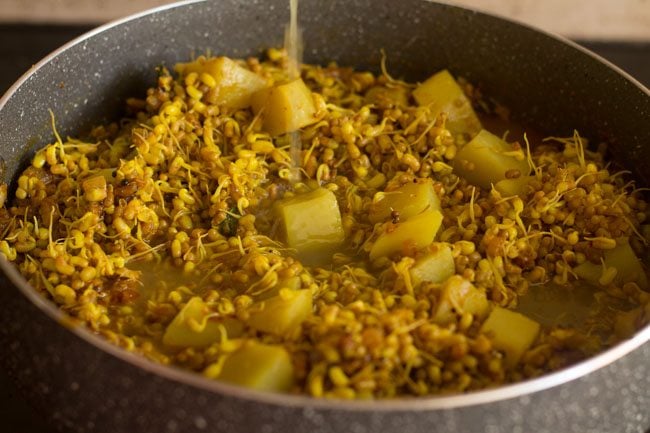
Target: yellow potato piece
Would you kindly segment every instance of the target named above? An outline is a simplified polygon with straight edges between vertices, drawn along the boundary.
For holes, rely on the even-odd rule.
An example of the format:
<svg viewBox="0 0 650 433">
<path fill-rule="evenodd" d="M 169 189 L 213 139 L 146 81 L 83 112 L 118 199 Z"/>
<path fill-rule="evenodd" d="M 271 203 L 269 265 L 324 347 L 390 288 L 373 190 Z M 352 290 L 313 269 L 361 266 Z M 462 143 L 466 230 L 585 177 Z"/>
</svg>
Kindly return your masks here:
<svg viewBox="0 0 650 433">
<path fill-rule="evenodd" d="M 163 337 L 163 345 L 174 347 L 205 347 L 220 341 L 222 336 L 221 331 L 222 326 L 226 331 L 227 336 L 231 338 L 240 336 L 243 332 L 243 325 L 238 320 L 231 318 L 222 319 L 209 316 L 214 316 L 214 312 L 208 307 L 200 297 L 192 297 L 168 326 Z"/>
<path fill-rule="evenodd" d="M 244 343 L 241 348 L 232 353 L 225 361 L 217 378 L 222 381 L 264 391 L 285 392 L 291 388 L 294 382 L 294 370 L 288 353 L 282 346 L 262 344 L 249 340 Z"/>
<path fill-rule="evenodd" d="M 286 288 L 280 290 L 279 294 L 261 302 L 257 305 L 250 308 L 250 316 L 246 323 L 253 328 L 260 331 L 270 333 L 279 336 L 289 336 L 296 331 L 300 331 L 300 327 L 302 323 L 312 312 L 312 293 L 310 289 L 294 290 Z"/>
<path fill-rule="evenodd" d="M 301 280 L 299 276 L 293 276 L 279 280 L 277 284 L 273 287 L 260 293 L 255 295 L 255 300 L 260 301 L 265 300 L 273 297 L 279 294 L 280 290 L 284 289 L 295 290 L 299 290 L 302 284 Z"/>
<path fill-rule="evenodd" d="M 606 268 L 616 268 L 616 275 L 612 281 L 615 284 L 621 285 L 628 282 L 635 282 L 643 289 L 649 288 L 646 274 L 640 261 L 637 257 L 626 239 L 619 243 L 616 247 L 610 250 L 605 250 L 603 254 L 603 258 Z M 574 273 L 580 278 L 596 285 L 600 284 L 600 279 L 603 274 L 603 269 L 602 264 L 597 264 L 587 261 L 573 268 Z"/>
<path fill-rule="evenodd" d="M 412 217 L 406 221 L 396 224 L 388 223 L 385 227 L 385 231 L 380 235 L 372 246 L 370 252 L 370 259 L 371 261 L 397 253 L 409 254 L 426 247 L 432 243 L 436 234 L 439 229 L 442 222 L 442 215 L 440 211 L 436 210 L 429 210 Z"/>
<path fill-rule="evenodd" d="M 646 275 L 640 260 L 637 258 L 628 241 L 626 239 L 623 243 L 610 250 L 605 250 L 604 255 L 605 264 L 609 267 L 613 267 L 617 269 L 617 274 L 614 281 L 619 284 L 623 284 L 627 282 L 635 282 L 643 289 L 648 289 L 648 284 Z"/>
<path fill-rule="evenodd" d="M 585 280 L 595 285 L 599 285 L 599 280 L 603 272 L 603 266 L 593 263 L 589 261 L 586 261 L 581 264 L 573 268 L 573 272 L 581 279 Z"/>
<path fill-rule="evenodd" d="M 417 286 L 424 282 L 442 283 L 455 274 L 455 264 L 449 244 L 443 243 L 434 243 L 429 247 L 429 251 L 423 256 L 418 258 L 415 263 L 410 269 L 410 275 L 413 285 Z"/>
<path fill-rule="evenodd" d="M 452 75 L 446 70 L 442 70 L 432 76 L 420 85 L 413 91 L 413 95 L 419 106 L 430 105 L 434 111 L 445 112 L 448 116 L 446 127 L 453 133 L 466 133 L 473 136 L 481 130 L 481 123 L 473 109 L 469 100 Z"/>
<path fill-rule="evenodd" d="M 531 346 L 538 336 L 540 329 L 540 324 L 524 315 L 498 306 L 496 306 L 481 327 L 481 332 L 487 335 L 492 341 L 494 347 L 499 350 L 504 352 L 506 366 L 511 367 L 515 366 L 519 361 L 524 352 Z"/>
<path fill-rule="evenodd" d="M 504 197 L 517 196 L 525 196 L 529 190 L 528 186 L 529 182 L 535 178 L 534 176 L 521 176 L 516 178 L 510 179 L 504 179 L 499 181 L 494 184 L 495 189 Z"/>
<path fill-rule="evenodd" d="M 194 72 L 198 74 L 206 73 L 213 77 L 216 83 L 214 88 L 217 93 L 216 104 L 238 109 L 248 107 L 251 103 L 251 96 L 255 93 L 268 86 L 266 80 L 253 72 L 239 65 L 232 60 L 226 57 L 219 57 L 207 59 L 202 57 L 191 63 L 182 63 L 177 65 L 176 70 L 184 75 Z"/>
<path fill-rule="evenodd" d="M 280 135 L 295 131 L 317 121 L 315 115 L 316 111 L 311 92 L 300 78 L 288 83 L 261 90 L 253 95 L 251 101 L 254 113 L 261 116 L 263 124 L 263 129 L 273 136 Z"/>
<path fill-rule="evenodd" d="M 615 334 L 620 338 L 629 338 L 635 334 L 641 327 L 643 323 L 643 316 L 644 312 L 642 307 L 638 307 L 629 311 L 616 313 L 614 327 Z"/>
<path fill-rule="evenodd" d="M 327 259 L 340 247 L 344 240 L 345 234 L 342 225 L 340 212 L 335 195 L 330 190 L 319 188 L 310 192 L 278 201 L 275 205 L 275 212 L 279 219 L 282 233 L 287 246 L 296 250 L 299 258 L 307 262 L 312 262 Z"/>
<path fill-rule="evenodd" d="M 527 176 L 530 170 L 525 157 L 519 159 L 507 153 L 514 151 L 512 146 L 500 138 L 485 130 L 481 130 L 474 138 L 459 150 L 454 160 L 453 169 L 456 174 L 466 179 L 469 183 L 485 189 L 490 189 L 492 185 L 506 178 L 506 173 L 511 170 L 516 170 L 523 176 Z"/>
<path fill-rule="evenodd" d="M 471 314 L 478 318 L 483 318 L 487 313 L 490 306 L 485 293 L 477 288 L 469 281 L 458 275 L 453 275 L 446 280 L 441 290 L 441 296 L 433 314 L 433 322 L 441 325 L 445 325 L 454 322 L 457 317 L 465 313 Z"/>
<path fill-rule="evenodd" d="M 380 193 L 383 198 L 372 203 L 370 207 L 368 217 L 371 223 L 375 223 L 391 219 L 393 211 L 398 212 L 400 220 L 405 220 L 428 209 L 440 210 L 440 201 L 434 190 L 432 179 L 421 179 L 416 182 L 410 182 L 394 190 L 384 192 Z"/>
</svg>

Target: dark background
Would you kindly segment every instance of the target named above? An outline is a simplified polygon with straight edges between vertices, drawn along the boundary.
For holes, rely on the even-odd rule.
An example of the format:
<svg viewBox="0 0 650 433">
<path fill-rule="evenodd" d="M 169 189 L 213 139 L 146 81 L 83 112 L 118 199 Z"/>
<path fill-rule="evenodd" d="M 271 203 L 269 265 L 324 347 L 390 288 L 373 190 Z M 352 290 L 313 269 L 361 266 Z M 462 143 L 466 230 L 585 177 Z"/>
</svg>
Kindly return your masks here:
<svg viewBox="0 0 650 433">
<path fill-rule="evenodd" d="M 18 78 L 43 57 L 61 45 L 92 28 L 88 26 L 0 25 L 0 94 L 4 93 Z M 4 371 L 0 370 L 0 418 L 1 422 L 0 433 L 52 433 L 52 429 L 47 426 L 22 398 L 14 387 Z M 650 88 L 650 43 L 627 43 L 600 41 L 577 41 L 582 45 L 601 55 L 627 72 L 646 86 Z"/>
</svg>

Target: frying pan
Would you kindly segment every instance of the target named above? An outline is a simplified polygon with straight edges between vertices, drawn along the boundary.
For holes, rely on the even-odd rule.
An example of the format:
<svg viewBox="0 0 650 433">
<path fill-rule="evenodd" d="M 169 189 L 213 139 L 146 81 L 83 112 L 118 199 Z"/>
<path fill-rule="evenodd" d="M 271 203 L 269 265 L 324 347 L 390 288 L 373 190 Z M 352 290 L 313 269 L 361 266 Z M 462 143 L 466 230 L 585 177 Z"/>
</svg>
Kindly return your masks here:
<svg viewBox="0 0 650 433">
<path fill-rule="evenodd" d="M 650 426 L 650 326 L 604 353 L 566 369 L 533 380 L 463 395 L 372 401 L 343 402 L 258 392 L 207 380 L 190 373 L 152 363 L 113 346 L 84 329 L 70 325 L 63 314 L 34 291 L 8 262 L 0 261 L 0 357 L 5 368 L 36 409 L 63 432 L 264 432 L 362 433 L 501 432 L 642 432 Z M 462 76 L 511 109 L 515 121 L 555 135 L 570 135 L 575 127 L 594 142 L 608 142 L 613 158 L 633 171 L 640 184 L 649 185 L 650 137 L 650 92 L 622 71 L 566 40 L 503 19 L 451 6 L 418 0 L 332 0 L 327 2 L 303 0 L 300 5 L 300 22 L 305 31 L 305 61 L 321 63 L 336 60 L 340 64 L 378 70 L 381 47 L 387 52 L 390 73 L 408 80 L 420 80 L 445 67 Z M 119 118 L 124 97 L 140 94 L 155 81 L 154 68 L 161 64 L 170 65 L 206 51 L 237 57 L 259 54 L 264 47 L 281 45 L 284 24 L 289 20 L 287 0 L 224 0 L 176 4 L 136 15 L 94 30 L 51 54 L 20 79 L 0 100 L 0 150 L 4 163 L 1 179 L 11 183 L 37 149 L 53 140 L 48 109 L 55 112 L 60 133 L 78 135 L 92 125 Z"/>
</svg>

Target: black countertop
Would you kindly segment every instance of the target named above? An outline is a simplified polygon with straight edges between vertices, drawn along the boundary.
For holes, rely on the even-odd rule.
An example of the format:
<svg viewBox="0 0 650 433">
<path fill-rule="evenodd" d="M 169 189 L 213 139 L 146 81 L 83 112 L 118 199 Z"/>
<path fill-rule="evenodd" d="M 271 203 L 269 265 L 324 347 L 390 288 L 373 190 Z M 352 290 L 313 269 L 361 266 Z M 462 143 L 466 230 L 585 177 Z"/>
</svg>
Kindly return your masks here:
<svg viewBox="0 0 650 433">
<path fill-rule="evenodd" d="M 0 94 L 5 92 L 15 81 L 35 63 L 50 52 L 68 41 L 92 28 L 88 26 L 56 26 L 0 25 Z M 0 417 L 3 421 L 1 431 L 9 433 L 49 433 L 53 432 L 19 395 L 4 371 L 0 370 Z M 650 87 L 650 43 L 617 43 L 578 41 L 583 45 L 619 66 L 646 86 Z"/>
</svg>

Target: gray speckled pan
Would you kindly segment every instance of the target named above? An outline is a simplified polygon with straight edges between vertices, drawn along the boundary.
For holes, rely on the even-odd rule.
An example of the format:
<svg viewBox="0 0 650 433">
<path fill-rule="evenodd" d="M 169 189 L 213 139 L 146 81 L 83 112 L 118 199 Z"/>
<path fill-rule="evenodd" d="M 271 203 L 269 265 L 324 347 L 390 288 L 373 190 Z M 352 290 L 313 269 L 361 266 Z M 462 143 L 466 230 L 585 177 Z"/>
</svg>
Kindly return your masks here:
<svg viewBox="0 0 650 433">
<path fill-rule="evenodd" d="M 566 370 L 520 384 L 460 396 L 373 402 L 339 402 L 253 392 L 206 380 L 181 371 L 153 364 L 113 347 L 82 329 L 67 329 L 60 311 L 34 293 L 11 266 L 3 260 L 0 295 L 0 358 L 32 403 L 61 431 L 120 433 L 150 432 L 311 433 L 556 432 L 644 432 L 650 425 L 650 326 L 640 331 L 635 337 L 598 356 Z M 575 127 L 595 140 L 608 140 L 615 156 L 629 167 L 644 184 L 648 185 L 650 153 L 650 92 L 621 71 L 568 42 L 504 20 L 458 8 L 416 0 L 336 0 L 330 1 L 302 0 L 299 19 L 306 32 L 306 62 L 330 61 L 377 69 L 381 47 L 387 51 L 391 73 L 416 81 L 445 66 L 482 87 L 485 92 L 509 106 L 522 122 L 537 125 L 539 130 L 559 135 L 571 133 Z M 154 79 L 153 67 L 187 59 L 192 52 L 211 51 L 234 56 L 257 54 L 262 48 L 280 44 L 284 25 L 288 20 L 288 0 L 224 0 L 177 5 L 137 16 L 99 29 L 73 42 L 42 61 L 0 99 L 0 149 L 7 166 L 1 176 L 9 182 L 35 150 L 52 140 L 48 109 L 54 110 L 61 134 L 75 133 L 103 120 L 117 118 L 123 97 L 143 91 Z"/>
</svg>

